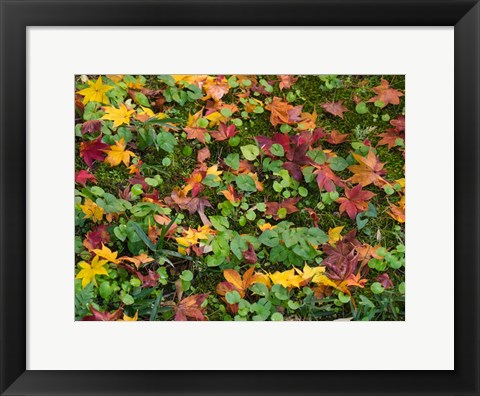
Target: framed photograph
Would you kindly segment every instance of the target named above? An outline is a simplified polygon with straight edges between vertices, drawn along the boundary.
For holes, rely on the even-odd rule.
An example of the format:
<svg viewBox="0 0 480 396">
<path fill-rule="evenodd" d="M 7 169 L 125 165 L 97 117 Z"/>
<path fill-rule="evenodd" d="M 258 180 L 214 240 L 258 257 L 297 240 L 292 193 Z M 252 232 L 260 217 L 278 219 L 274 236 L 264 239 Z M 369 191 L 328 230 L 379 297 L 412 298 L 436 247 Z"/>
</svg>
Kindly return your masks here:
<svg viewBox="0 0 480 396">
<path fill-rule="evenodd" d="M 475 1 L 366 2 L 328 1 L 277 2 L 141 1 L 137 2 L 1 1 L 1 237 L 1 394 L 161 394 L 307 394 L 478 395 L 478 289 L 479 141 L 480 5 Z"/>
</svg>

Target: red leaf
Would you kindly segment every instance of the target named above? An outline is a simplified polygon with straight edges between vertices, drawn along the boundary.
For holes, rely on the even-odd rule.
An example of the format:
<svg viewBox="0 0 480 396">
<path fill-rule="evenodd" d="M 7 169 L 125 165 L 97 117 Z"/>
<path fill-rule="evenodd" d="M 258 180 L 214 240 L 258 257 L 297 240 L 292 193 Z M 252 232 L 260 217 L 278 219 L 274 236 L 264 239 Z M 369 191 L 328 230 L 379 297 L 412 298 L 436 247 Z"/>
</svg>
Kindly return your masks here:
<svg viewBox="0 0 480 396">
<path fill-rule="evenodd" d="M 285 208 L 287 210 L 287 214 L 295 213 L 299 210 L 295 205 L 297 204 L 300 199 L 301 198 L 290 198 L 280 203 L 274 202 L 267 202 L 266 205 L 266 215 L 272 215 L 272 216 L 275 220 L 279 220 L 278 213 L 279 209 Z"/>
<path fill-rule="evenodd" d="M 147 183 L 146 184 L 145 177 L 138 174 L 136 174 L 129 179 L 129 183 L 132 185 L 139 184 L 142 186 L 142 190 L 147 192 L 150 187 Z"/>
<path fill-rule="evenodd" d="M 386 273 L 381 273 L 383 274 L 378 275 L 376 279 L 385 289 L 392 288 L 394 287 L 393 283 L 389 277 L 390 276 Z"/>
<path fill-rule="evenodd" d="M 82 134 L 99 132 L 101 131 L 102 123 L 100 120 L 89 120 L 82 124 L 81 130 Z"/>
<path fill-rule="evenodd" d="M 382 108 L 389 104 L 393 104 L 397 105 L 400 104 L 400 97 L 404 96 L 404 94 L 397 90 L 390 87 L 389 82 L 383 79 L 382 78 L 381 84 L 378 86 L 371 89 L 378 95 L 372 98 L 367 102 L 374 102 L 379 101 L 383 102 Z"/>
<path fill-rule="evenodd" d="M 183 128 L 186 133 L 187 131 L 187 139 L 196 139 L 202 143 L 204 144 L 206 143 L 205 136 L 206 132 L 207 134 L 207 130 L 206 128 L 192 127 L 187 127 Z"/>
<path fill-rule="evenodd" d="M 278 77 L 280 78 L 280 82 L 279 86 L 280 90 L 286 89 L 290 89 L 291 87 L 298 79 L 292 75 L 279 75 Z"/>
<path fill-rule="evenodd" d="M 103 151 L 109 148 L 110 146 L 102 142 L 101 141 L 102 136 L 100 136 L 96 139 L 88 142 L 86 141 L 80 143 L 80 157 L 83 158 L 86 163 L 91 168 L 94 160 L 103 161 L 106 155 Z"/>
<path fill-rule="evenodd" d="M 158 280 L 160 276 L 160 275 L 155 272 L 151 270 L 148 270 L 148 274 L 146 275 L 141 274 L 139 271 L 135 271 L 138 278 L 142 281 L 142 288 L 149 287 L 154 287 L 158 284 Z"/>
<path fill-rule="evenodd" d="M 254 264 L 258 261 L 257 258 L 253 245 L 249 242 L 247 242 L 248 248 L 247 250 L 243 251 L 243 257 L 245 258 L 246 262 L 250 264 Z"/>
<path fill-rule="evenodd" d="M 175 314 L 174 321 L 186 321 L 190 320 L 197 321 L 205 321 L 206 319 L 203 313 L 205 308 L 200 307 L 208 296 L 208 294 L 198 294 L 196 295 L 192 295 L 183 299 L 179 303 L 174 306 Z"/>
<path fill-rule="evenodd" d="M 211 154 L 208 148 L 209 147 L 205 147 L 201 149 L 200 149 L 197 154 L 197 162 L 202 163 L 203 163 L 208 159 L 210 158 Z"/>
<path fill-rule="evenodd" d="M 335 145 L 343 143 L 349 135 L 350 134 L 342 134 L 338 131 L 336 130 L 332 130 L 332 132 L 326 137 L 326 141 L 331 144 L 333 144 Z"/>
<path fill-rule="evenodd" d="M 234 124 L 228 126 L 224 123 L 222 121 L 219 126 L 217 131 L 213 131 L 209 134 L 217 141 L 221 141 L 229 139 L 229 138 L 234 136 L 238 133 Z"/>
<path fill-rule="evenodd" d="M 92 315 L 86 316 L 81 320 L 84 321 L 114 321 L 119 320 L 122 314 L 123 310 L 121 307 L 112 313 L 106 311 L 102 313 L 102 312 L 98 311 L 91 305 L 90 304 L 90 309 L 92 313 Z"/>
<path fill-rule="evenodd" d="M 84 186 L 85 188 L 87 181 L 89 181 L 96 184 L 98 182 L 97 181 L 94 175 L 85 170 L 81 170 L 75 173 L 75 182 Z"/>
<path fill-rule="evenodd" d="M 110 235 L 107 226 L 103 224 L 97 226 L 91 231 L 87 232 L 85 240 L 83 242 L 83 246 L 90 251 L 94 249 L 101 249 L 103 244 L 107 245 L 110 241 Z"/>
<path fill-rule="evenodd" d="M 337 202 L 340 203 L 340 212 L 341 214 L 346 211 L 351 220 L 355 220 L 357 214 L 366 211 L 368 208 L 368 202 L 375 194 L 369 191 L 362 190 L 362 186 L 363 185 L 359 184 L 350 190 L 345 186 L 345 197 L 341 197 L 337 199 Z"/>
<path fill-rule="evenodd" d="M 336 190 L 335 185 L 340 187 L 344 187 L 344 183 L 341 180 L 333 171 L 327 164 L 322 164 L 322 165 L 314 163 L 314 168 L 318 168 L 312 173 L 317 175 L 316 181 L 321 193 L 324 187 L 327 192 L 332 192 Z"/>
<path fill-rule="evenodd" d="M 328 271 L 327 274 L 330 279 L 343 281 L 353 274 L 357 268 L 358 264 L 358 254 L 356 251 L 356 247 L 360 245 L 359 241 L 355 238 L 356 234 L 356 228 L 345 235 L 341 240 L 336 242 L 335 246 L 331 246 L 330 244 L 326 244 L 322 245 L 322 250 L 327 256 L 321 263 L 326 266 Z"/>
<path fill-rule="evenodd" d="M 340 101 L 336 102 L 328 102 L 321 105 L 327 112 L 333 115 L 335 115 L 343 119 L 343 113 L 349 111 L 345 106 L 342 105 L 343 101 Z"/>
</svg>

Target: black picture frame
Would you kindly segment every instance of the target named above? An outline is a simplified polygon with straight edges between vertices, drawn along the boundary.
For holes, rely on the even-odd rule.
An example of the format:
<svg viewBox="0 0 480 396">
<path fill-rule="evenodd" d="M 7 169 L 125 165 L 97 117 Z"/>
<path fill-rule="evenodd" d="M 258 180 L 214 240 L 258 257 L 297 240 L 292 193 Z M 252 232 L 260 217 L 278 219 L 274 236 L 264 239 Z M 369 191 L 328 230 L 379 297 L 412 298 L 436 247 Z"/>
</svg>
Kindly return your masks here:
<svg viewBox="0 0 480 396">
<path fill-rule="evenodd" d="M 0 331 L 1 374 L 0 391 L 2 395 L 144 395 L 221 395 L 279 395 L 288 394 L 323 395 L 479 395 L 479 205 L 479 196 L 480 30 L 480 4 L 471 0 L 423 0 L 417 1 L 381 0 L 260 0 L 254 1 L 224 0 L 154 0 L 124 1 L 0 0 L 1 25 L 0 200 L 0 258 L 1 326 Z M 455 316 L 455 369 L 451 371 L 268 371 L 268 355 L 264 371 L 26 371 L 26 122 L 25 110 L 26 74 L 26 27 L 31 26 L 223 26 L 227 25 L 248 26 L 455 26 L 455 160 Z M 440 302 L 443 296 L 435 296 Z"/>
</svg>

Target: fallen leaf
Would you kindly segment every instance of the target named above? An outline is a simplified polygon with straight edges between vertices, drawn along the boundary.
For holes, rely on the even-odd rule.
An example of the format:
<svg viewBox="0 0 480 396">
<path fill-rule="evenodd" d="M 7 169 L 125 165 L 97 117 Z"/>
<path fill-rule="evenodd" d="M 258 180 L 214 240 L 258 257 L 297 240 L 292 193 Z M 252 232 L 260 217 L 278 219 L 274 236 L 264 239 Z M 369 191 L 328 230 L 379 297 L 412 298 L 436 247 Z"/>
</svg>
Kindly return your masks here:
<svg viewBox="0 0 480 396">
<path fill-rule="evenodd" d="M 84 204 L 80 206 L 84 214 L 86 219 L 93 218 L 91 219 L 95 222 L 99 222 L 103 219 L 104 209 L 99 206 L 90 199 L 86 197 Z"/>
<path fill-rule="evenodd" d="M 116 128 L 122 125 L 129 125 L 131 116 L 134 112 L 134 110 L 130 110 L 122 103 L 120 103 L 120 107 L 118 109 L 112 106 L 104 108 L 105 113 L 102 117 L 102 119 L 109 120 L 113 121 L 113 127 Z"/>
<path fill-rule="evenodd" d="M 206 319 L 203 313 L 205 309 L 201 307 L 201 306 L 209 294 L 200 294 L 192 295 L 183 299 L 179 303 L 174 306 L 175 314 L 174 321 L 186 321 L 190 320 L 197 321 L 205 321 Z"/>
<path fill-rule="evenodd" d="M 383 169 L 385 163 L 381 163 L 372 150 L 368 152 L 367 158 L 355 153 L 351 153 L 360 165 L 352 165 L 347 168 L 355 174 L 348 180 L 355 184 L 360 184 L 364 187 L 372 183 L 381 188 L 388 183 L 383 177 L 387 172 Z"/>
<path fill-rule="evenodd" d="M 345 197 L 341 197 L 336 200 L 340 205 L 339 209 L 341 214 L 346 211 L 351 220 L 355 220 L 357 214 L 366 211 L 368 208 L 368 201 L 376 195 L 369 191 L 362 190 L 362 186 L 363 185 L 359 184 L 351 189 L 345 187 L 344 191 Z"/>
<path fill-rule="evenodd" d="M 297 83 L 298 78 L 297 78 L 292 75 L 278 75 L 280 82 L 279 86 L 280 90 L 286 89 L 290 89 L 292 85 L 294 85 L 296 81 Z"/>
<path fill-rule="evenodd" d="M 123 136 L 120 140 L 115 142 L 115 145 L 110 146 L 110 150 L 103 150 L 107 155 L 104 161 L 113 167 L 118 166 L 122 161 L 126 167 L 130 162 L 130 157 L 134 157 L 136 155 L 132 151 L 126 150 L 125 151 L 126 145 Z"/>
<path fill-rule="evenodd" d="M 81 170 L 75 173 L 75 182 L 84 186 L 85 187 L 88 180 L 92 183 L 97 183 L 97 181 L 94 175 L 89 172 L 85 170 Z"/>
<path fill-rule="evenodd" d="M 371 89 L 378 95 L 371 98 L 368 102 L 375 102 L 379 101 L 383 103 L 382 109 L 389 104 L 393 104 L 396 105 L 400 104 L 400 97 L 405 95 L 396 89 L 390 88 L 390 83 L 386 80 L 382 79 L 380 85 Z"/>
<path fill-rule="evenodd" d="M 91 168 L 94 160 L 103 161 L 106 155 L 105 156 L 104 150 L 108 148 L 109 146 L 101 141 L 101 136 L 92 141 L 81 141 L 80 146 L 79 153 L 80 151 L 80 157 L 84 159 L 85 163 Z"/>
<path fill-rule="evenodd" d="M 350 111 L 344 106 L 343 105 L 343 101 L 334 102 L 332 101 L 333 102 L 328 102 L 321 105 L 321 107 L 325 109 L 327 112 L 331 114 L 339 117 L 343 119 L 344 118 L 343 113 Z"/>
<path fill-rule="evenodd" d="M 113 86 L 103 85 L 102 77 L 98 77 L 97 81 L 95 82 L 89 80 L 88 83 L 89 87 L 81 90 L 76 93 L 84 96 L 83 103 L 84 105 L 91 101 L 93 101 L 108 104 L 110 103 L 106 93 L 107 92 L 114 88 Z"/>
<path fill-rule="evenodd" d="M 95 256 L 90 264 L 84 261 L 79 262 L 78 265 L 81 269 L 77 275 L 76 274 L 76 279 L 82 279 L 82 288 L 86 288 L 85 287 L 92 282 L 97 286 L 96 275 L 108 275 L 107 269 L 103 266 L 108 263 L 108 260 L 100 260 L 99 256 Z"/>
</svg>

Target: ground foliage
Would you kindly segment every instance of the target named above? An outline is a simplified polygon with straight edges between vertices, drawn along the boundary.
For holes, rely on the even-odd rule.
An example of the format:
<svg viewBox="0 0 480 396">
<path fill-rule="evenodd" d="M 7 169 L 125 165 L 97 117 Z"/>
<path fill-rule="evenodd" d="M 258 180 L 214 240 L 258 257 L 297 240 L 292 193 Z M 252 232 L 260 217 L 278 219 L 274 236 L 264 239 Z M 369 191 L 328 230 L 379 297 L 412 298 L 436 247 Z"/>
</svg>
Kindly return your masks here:
<svg viewBox="0 0 480 396">
<path fill-rule="evenodd" d="M 104 76 L 82 75 L 75 79 L 75 139 L 76 143 L 75 186 L 75 311 L 77 320 L 125 321 L 162 320 L 404 320 L 405 268 L 404 224 L 405 220 L 405 155 L 404 76 L 203 75 L 108 75 Z"/>
</svg>

